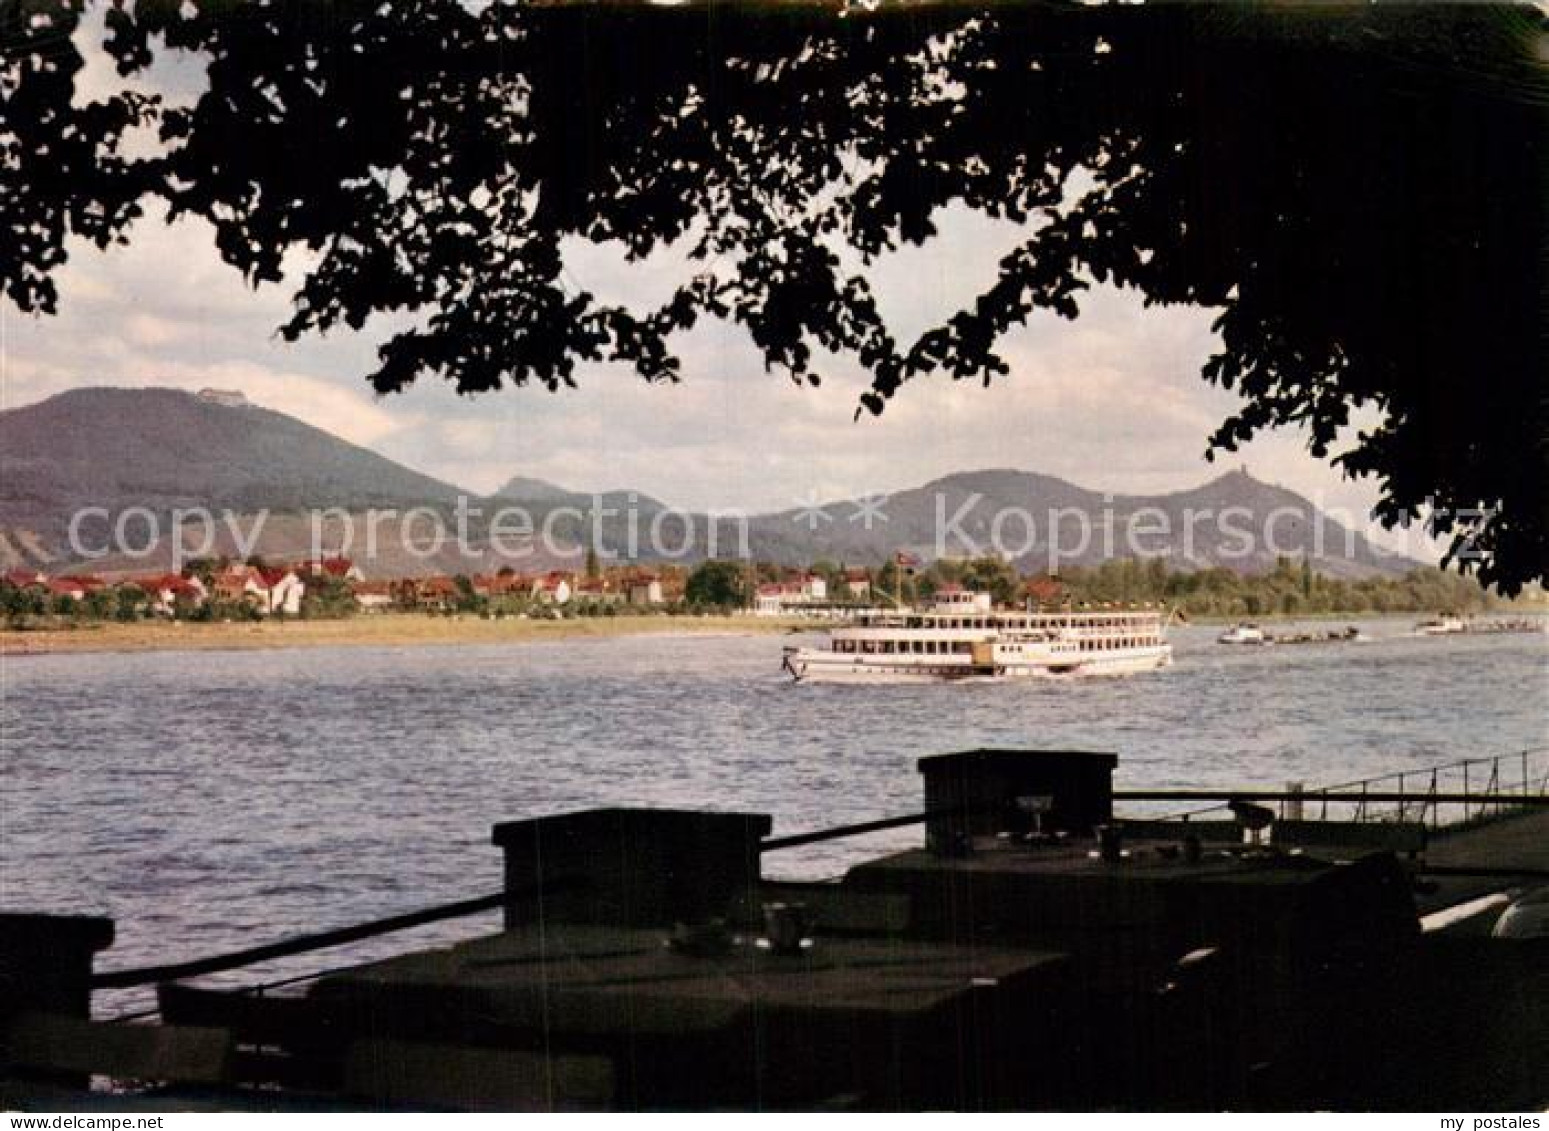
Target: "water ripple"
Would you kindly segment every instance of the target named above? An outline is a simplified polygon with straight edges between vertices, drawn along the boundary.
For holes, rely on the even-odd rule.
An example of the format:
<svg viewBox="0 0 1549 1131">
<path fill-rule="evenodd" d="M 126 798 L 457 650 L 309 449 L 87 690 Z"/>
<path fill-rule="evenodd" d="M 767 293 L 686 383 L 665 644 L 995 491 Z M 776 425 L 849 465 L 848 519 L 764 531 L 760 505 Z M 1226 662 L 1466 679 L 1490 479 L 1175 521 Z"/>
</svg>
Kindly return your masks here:
<svg viewBox="0 0 1549 1131">
<path fill-rule="evenodd" d="M 784 833 L 913 810 L 920 804 L 918 757 L 982 744 L 1118 750 L 1122 786 L 1275 786 L 1287 780 L 1325 782 L 1544 743 L 1549 652 L 1542 638 L 1389 639 L 1362 646 L 1234 651 L 1212 645 L 1210 630 L 1178 632 L 1178 664 L 1169 672 L 1126 680 L 984 686 L 844 688 L 791 685 L 777 674 L 781 638 L 629 639 L 438 649 L 353 649 L 242 653 L 45 656 L 3 664 L 0 901 L 7 908 L 115 915 L 120 921 L 111 966 L 192 956 L 497 889 L 501 870 L 488 830 L 497 821 L 603 804 L 642 804 L 768 811 Z M 856 857 L 917 840 L 914 829 L 772 857 L 784 874 L 833 875 Z M 339 959 L 334 953 L 265 969 L 292 972 Z M 417 942 L 467 933 L 466 922 L 416 934 Z M 408 944 L 394 937 L 351 952 L 364 958 Z"/>
</svg>

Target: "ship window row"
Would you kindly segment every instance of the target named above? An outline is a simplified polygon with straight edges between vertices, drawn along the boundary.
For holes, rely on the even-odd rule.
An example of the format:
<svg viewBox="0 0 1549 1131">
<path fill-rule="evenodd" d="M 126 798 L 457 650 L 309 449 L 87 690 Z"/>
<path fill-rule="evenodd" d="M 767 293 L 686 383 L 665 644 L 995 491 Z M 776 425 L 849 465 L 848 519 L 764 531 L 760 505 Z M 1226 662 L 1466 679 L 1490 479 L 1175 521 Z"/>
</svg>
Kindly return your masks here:
<svg viewBox="0 0 1549 1131">
<path fill-rule="evenodd" d="M 1002 615 L 998 616 L 908 618 L 907 627 L 967 630 L 982 630 L 993 629 L 1025 631 L 1044 628 L 1070 627 L 1086 630 L 1134 631 L 1135 621 L 1144 618 L 1093 618 L 1065 619 L 1046 617 L 1019 617 Z M 882 623 L 875 620 L 867 623 Z"/>
<path fill-rule="evenodd" d="M 842 654 L 884 654 L 933 655 L 972 654 L 972 643 L 965 641 L 912 640 L 836 640 L 832 646 L 834 652 Z M 1078 640 L 1079 650 L 1084 652 L 1105 651 L 1121 648 L 1158 646 L 1161 642 L 1158 636 L 1143 635 L 1115 637 L 1084 637 Z"/>
<path fill-rule="evenodd" d="M 1121 637 L 1081 638 L 1080 643 L 1080 651 L 1103 651 L 1118 648 L 1158 646 L 1161 642 L 1160 638 L 1155 636 L 1136 636 L 1134 637 Z"/>
<path fill-rule="evenodd" d="M 966 641 L 908 640 L 838 640 L 833 643 L 833 650 L 838 653 L 849 654 L 896 654 L 929 655 L 971 654 L 971 643 Z"/>
</svg>

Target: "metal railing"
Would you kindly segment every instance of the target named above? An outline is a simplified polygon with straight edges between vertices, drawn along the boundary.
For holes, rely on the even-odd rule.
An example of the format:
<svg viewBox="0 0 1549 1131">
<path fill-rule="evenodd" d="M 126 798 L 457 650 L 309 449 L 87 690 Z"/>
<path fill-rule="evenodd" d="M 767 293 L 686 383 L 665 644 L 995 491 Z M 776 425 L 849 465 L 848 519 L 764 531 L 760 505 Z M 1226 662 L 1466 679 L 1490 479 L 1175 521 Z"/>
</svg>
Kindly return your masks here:
<svg viewBox="0 0 1549 1131">
<path fill-rule="evenodd" d="M 254 966 L 280 959 L 336 948 L 434 923 L 473 916 L 581 889 L 585 884 L 576 880 L 561 880 L 497 892 L 344 927 L 294 937 L 226 953 L 169 964 L 95 972 L 87 983 L 92 990 L 150 990 L 162 984 Z M 265 991 L 322 977 L 344 967 L 333 967 L 261 984 L 251 984 L 231 992 L 262 995 Z M 158 1015 L 160 1006 L 120 1012 L 108 1020 L 133 1021 Z"/>
<path fill-rule="evenodd" d="M 1514 809 L 1540 804 L 1549 793 L 1549 745 L 1504 753 L 1464 759 L 1321 786 L 1289 788 L 1275 793 L 1279 816 L 1321 820 L 1412 822 L 1438 829 L 1493 818 Z M 1161 819 L 1182 819 L 1219 812 L 1228 807 L 1223 803 L 1165 814 Z M 1115 799 L 1139 797 L 1137 791 L 1115 791 Z"/>
<path fill-rule="evenodd" d="M 1115 801 L 1220 800 L 1208 806 L 1165 814 L 1155 819 L 1187 821 L 1191 817 L 1226 811 L 1233 799 L 1278 805 L 1280 818 L 1332 820 L 1418 822 L 1435 828 L 1491 818 L 1515 808 L 1549 805 L 1549 745 L 1503 754 L 1466 759 L 1307 789 L 1255 791 L 1114 790 Z M 575 889 L 579 882 L 570 879 L 495 893 L 363 923 L 184 962 L 96 973 L 89 984 L 95 989 L 135 988 L 242 968 L 276 959 L 324 950 L 431 923 L 473 915 Z M 950 807 L 765 839 L 761 849 L 769 852 L 921 823 L 935 817 L 973 812 L 975 807 Z M 244 992 L 255 993 L 320 977 L 330 969 L 247 987 Z M 155 1008 L 120 1015 L 117 1020 L 137 1020 L 159 1012 Z"/>
</svg>

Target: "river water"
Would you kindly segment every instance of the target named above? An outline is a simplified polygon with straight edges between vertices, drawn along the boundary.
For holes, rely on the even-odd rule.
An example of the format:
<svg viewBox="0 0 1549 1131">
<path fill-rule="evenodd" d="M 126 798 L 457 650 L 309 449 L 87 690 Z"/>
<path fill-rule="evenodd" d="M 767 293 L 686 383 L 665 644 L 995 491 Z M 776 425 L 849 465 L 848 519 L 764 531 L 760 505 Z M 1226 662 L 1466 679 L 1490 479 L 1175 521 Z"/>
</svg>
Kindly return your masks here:
<svg viewBox="0 0 1549 1131">
<path fill-rule="evenodd" d="M 1549 636 L 1414 638 L 1407 621 L 1370 622 L 1371 643 L 1242 650 L 1214 644 L 1215 628 L 1175 630 L 1176 665 L 1161 673 L 1112 680 L 876 688 L 793 685 L 780 673 L 780 636 L 648 637 L 482 646 L 46 656 L 3 659 L 3 823 L 0 827 L 0 904 L 9 909 L 112 915 L 119 941 L 98 963 L 103 968 L 185 959 L 499 889 L 501 863 L 488 834 L 497 821 L 612 803 L 770 812 L 777 834 L 917 810 L 922 800 L 916 758 L 981 745 L 1116 750 L 1119 787 L 1260 787 L 1330 783 L 1470 756 L 1520 750 L 1549 742 Z M 915 828 L 770 857 L 765 870 L 781 875 L 832 876 L 855 858 L 919 839 Z M 287 974 L 479 929 L 466 921 L 243 972 L 236 980 Z"/>
</svg>

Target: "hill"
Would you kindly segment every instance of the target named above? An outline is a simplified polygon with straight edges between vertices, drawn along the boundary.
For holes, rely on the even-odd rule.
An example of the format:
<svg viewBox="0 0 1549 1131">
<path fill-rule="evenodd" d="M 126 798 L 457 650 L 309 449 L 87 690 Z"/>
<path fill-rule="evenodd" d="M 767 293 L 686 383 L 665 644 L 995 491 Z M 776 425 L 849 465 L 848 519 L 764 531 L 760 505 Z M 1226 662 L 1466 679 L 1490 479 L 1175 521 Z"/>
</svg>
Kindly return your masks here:
<svg viewBox="0 0 1549 1131">
<path fill-rule="evenodd" d="M 488 499 L 491 505 L 514 505 L 523 507 L 539 516 L 561 507 L 573 508 L 589 514 L 595 505 L 603 512 L 613 510 L 625 513 L 632 508 L 638 516 L 650 516 L 669 508 L 663 502 L 639 491 L 624 489 L 606 491 L 594 495 L 568 489 L 540 479 L 518 476 L 509 480 Z"/>
<path fill-rule="evenodd" d="M 112 515 L 137 506 L 162 516 L 175 508 L 206 507 L 216 512 L 295 511 L 343 504 L 352 509 L 454 502 L 458 489 L 287 415 L 251 405 L 233 407 L 173 389 L 84 388 L 0 414 L 0 555 L 40 565 L 66 557 L 69 517 L 83 507 L 103 507 Z"/>
<path fill-rule="evenodd" d="M 1304 497 L 1236 470 L 1190 490 L 1152 496 L 1118 496 L 1099 493 L 1051 476 L 1003 468 L 957 473 L 874 500 L 830 500 L 799 509 L 746 517 L 747 546 L 755 559 L 798 566 L 822 559 L 854 565 L 880 565 L 902 550 L 928 560 L 941 556 L 1007 555 L 1026 573 L 1061 565 L 1090 565 L 1112 558 L 1162 556 L 1175 571 L 1222 567 L 1249 574 L 1271 571 L 1280 557 L 1308 558 L 1314 569 L 1331 577 L 1350 578 L 1401 574 L 1419 563 L 1377 549 L 1362 535 L 1318 509 Z M 503 487 L 497 498 L 527 508 L 540 526 L 560 507 L 582 513 L 557 515 L 550 527 L 566 541 L 583 546 L 592 541 L 625 557 L 697 559 L 735 554 L 739 538 L 737 520 L 696 514 L 663 514 L 663 503 L 637 492 L 614 491 L 593 497 L 542 481 L 518 477 Z M 653 555 L 651 530 L 659 521 L 660 538 Z"/>
<path fill-rule="evenodd" d="M 1151 496 L 1106 495 L 1049 476 L 1014 470 L 998 469 L 953 474 L 878 501 L 871 517 L 860 501 L 839 501 L 758 517 L 750 522 L 750 541 L 756 557 L 787 561 L 823 558 L 855 564 L 878 564 L 900 549 L 924 558 L 997 554 L 1009 557 L 1024 571 L 1033 572 L 1062 564 L 1090 565 L 1110 558 L 1160 556 L 1174 569 L 1229 568 L 1241 573 L 1261 573 L 1273 568 L 1278 557 L 1309 558 L 1314 569 L 1331 576 L 1352 578 L 1403 573 L 1418 563 L 1378 549 L 1360 534 L 1322 512 L 1304 497 L 1236 470 L 1191 490 Z"/>
<path fill-rule="evenodd" d="M 427 505 L 448 516 L 461 494 L 457 488 L 279 412 L 168 389 L 88 388 L 0 414 L 0 566 L 59 567 L 71 558 L 65 541 L 72 513 L 93 506 L 115 515 L 135 506 L 159 515 L 195 507 L 241 515 L 270 512 L 248 551 L 283 560 L 309 551 L 308 508 L 339 508 L 356 516 L 371 508 L 405 510 Z M 1224 566 L 1242 573 L 1266 572 L 1280 556 L 1309 559 L 1315 570 L 1346 579 L 1402 573 L 1418 563 L 1379 550 L 1299 495 L 1236 470 L 1190 490 L 1152 496 L 1110 496 L 1049 476 L 1007 468 L 959 472 L 873 501 L 839 500 L 745 519 L 748 547 L 758 559 L 797 566 L 822 559 L 854 565 L 880 565 L 901 549 L 925 558 L 1002 553 L 1027 572 L 1118 557 L 1163 556 L 1174 570 Z M 555 544 L 531 546 L 508 562 L 488 546 L 479 520 L 471 524 L 472 554 L 450 547 L 422 555 L 387 537 L 367 569 L 374 576 L 484 572 L 508 563 L 521 570 L 576 565 L 590 544 L 630 559 L 687 561 L 738 552 L 738 521 L 719 519 L 713 544 L 707 515 L 679 514 L 643 492 L 621 489 L 594 496 L 538 479 L 516 476 L 488 499 L 469 498 L 487 517 L 499 506 L 521 507 Z M 95 560 L 99 571 L 156 569 L 172 559 L 165 543 L 144 558 Z M 233 555 L 247 548 L 225 536 L 214 551 Z M 325 550 L 343 545 L 336 522 L 323 542 Z"/>
</svg>

